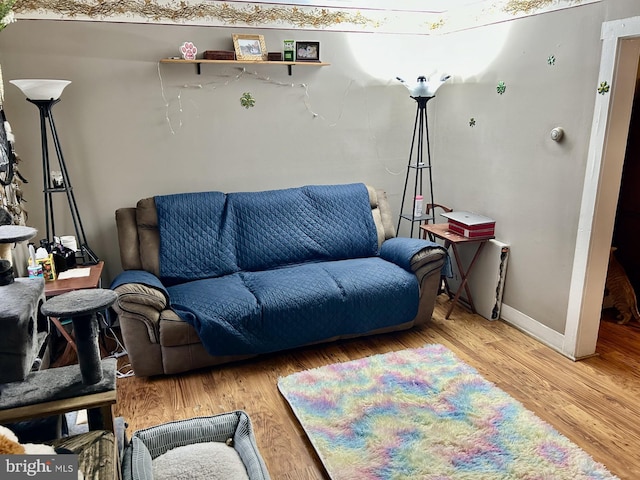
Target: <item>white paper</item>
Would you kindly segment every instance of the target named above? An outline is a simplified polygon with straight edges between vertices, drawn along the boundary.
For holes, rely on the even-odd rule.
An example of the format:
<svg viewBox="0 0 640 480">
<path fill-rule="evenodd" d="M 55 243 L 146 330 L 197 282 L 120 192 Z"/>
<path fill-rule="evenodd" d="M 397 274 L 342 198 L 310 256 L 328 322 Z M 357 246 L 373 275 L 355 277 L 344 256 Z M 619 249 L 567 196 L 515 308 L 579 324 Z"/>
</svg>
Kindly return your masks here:
<svg viewBox="0 0 640 480">
<path fill-rule="evenodd" d="M 57 280 L 63 280 L 73 278 L 77 278 L 88 277 L 90 274 L 90 268 L 77 268 L 62 272 L 58 275 Z"/>
</svg>

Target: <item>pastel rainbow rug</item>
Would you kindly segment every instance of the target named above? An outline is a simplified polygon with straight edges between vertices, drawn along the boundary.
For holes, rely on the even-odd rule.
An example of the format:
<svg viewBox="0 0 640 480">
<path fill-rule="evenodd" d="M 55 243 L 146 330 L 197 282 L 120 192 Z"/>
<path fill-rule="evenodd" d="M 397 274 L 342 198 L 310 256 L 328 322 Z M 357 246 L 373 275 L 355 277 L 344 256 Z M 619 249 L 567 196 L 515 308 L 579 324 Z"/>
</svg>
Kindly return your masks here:
<svg viewBox="0 0 640 480">
<path fill-rule="evenodd" d="M 278 387 L 300 422 L 332 480 L 422 479 L 507 480 L 548 480 L 617 479 L 595 460 L 496 386 L 482 378 L 476 370 L 464 363 L 443 345 L 429 345 L 422 348 L 384 354 L 296 373 L 279 379 Z"/>
</svg>

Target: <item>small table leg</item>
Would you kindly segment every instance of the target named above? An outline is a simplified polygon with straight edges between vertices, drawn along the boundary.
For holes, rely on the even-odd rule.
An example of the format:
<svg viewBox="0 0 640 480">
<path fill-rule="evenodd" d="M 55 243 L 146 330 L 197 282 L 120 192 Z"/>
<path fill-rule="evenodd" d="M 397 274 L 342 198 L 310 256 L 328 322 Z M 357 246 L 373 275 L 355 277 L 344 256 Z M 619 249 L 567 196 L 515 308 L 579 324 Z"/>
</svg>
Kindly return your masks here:
<svg viewBox="0 0 640 480">
<path fill-rule="evenodd" d="M 453 298 L 446 275 L 441 275 L 441 284 L 439 289 L 438 294 L 442 293 L 446 293 L 450 300 Z M 452 243 L 446 240 L 445 240 L 443 245 L 446 250 L 448 251 Z M 435 237 L 431 240 L 435 242 Z M 431 233 L 430 236 L 432 236 Z"/>
<path fill-rule="evenodd" d="M 446 315 L 444 319 L 449 319 L 454 307 L 458 300 L 463 289 L 464 289 L 467 295 L 467 299 L 472 312 L 476 314 L 476 311 L 471 293 L 467 283 L 468 277 L 486 242 L 481 242 L 478 247 L 465 273 L 460 257 L 459 256 L 456 244 L 454 242 L 452 245 L 457 266 L 461 276 L 461 283 L 456 292 Z"/>
<path fill-rule="evenodd" d="M 56 327 L 61 335 L 65 338 L 67 342 L 76 352 L 77 354 L 77 348 L 74 340 L 69 334 L 61 323 L 59 319 L 55 317 L 49 317 L 49 318 Z"/>
</svg>

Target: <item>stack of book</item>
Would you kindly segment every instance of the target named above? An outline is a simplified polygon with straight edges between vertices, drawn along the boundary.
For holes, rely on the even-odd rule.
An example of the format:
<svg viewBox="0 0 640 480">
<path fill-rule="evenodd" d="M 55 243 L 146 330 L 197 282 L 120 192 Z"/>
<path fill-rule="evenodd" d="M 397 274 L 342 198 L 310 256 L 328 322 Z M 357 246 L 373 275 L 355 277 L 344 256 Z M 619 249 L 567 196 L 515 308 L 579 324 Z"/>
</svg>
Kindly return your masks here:
<svg viewBox="0 0 640 480">
<path fill-rule="evenodd" d="M 495 220 L 487 217 L 470 212 L 462 211 L 443 213 L 442 216 L 448 219 L 449 225 L 449 230 L 459 235 L 469 238 L 474 238 L 493 237 L 495 234 Z"/>
</svg>

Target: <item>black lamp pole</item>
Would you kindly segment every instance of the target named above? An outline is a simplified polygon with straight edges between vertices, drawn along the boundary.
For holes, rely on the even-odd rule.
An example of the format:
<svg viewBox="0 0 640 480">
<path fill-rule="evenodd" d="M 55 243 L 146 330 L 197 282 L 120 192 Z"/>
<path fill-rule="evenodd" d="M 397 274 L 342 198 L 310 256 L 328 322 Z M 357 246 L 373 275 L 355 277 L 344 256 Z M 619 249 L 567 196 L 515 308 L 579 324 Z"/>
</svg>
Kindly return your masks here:
<svg viewBox="0 0 640 480">
<path fill-rule="evenodd" d="M 53 194 L 65 191 L 76 235 L 78 247 L 82 254 L 85 263 L 98 263 L 98 258 L 88 245 L 69 176 L 64 159 L 52 113 L 52 107 L 61 99 L 39 100 L 26 99 L 39 108 L 41 133 L 43 178 L 44 186 L 44 199 L 46 234 L 47 241 L 51 243 L 56 235 L 53 205 Z M 51 133 L 63 180 L 62 186 L 55 186 L 52 182 L 50 168 L 48 142 L 46 127 L 47 119 Z"/>
<path fill-rule="evenodd" d="M 417 107 L 410 152 L 403 194 L 401 202 L 401 213 L 398 222 L 397 232 L 399 232 L 400 226 L 402 219 L 409 220 L 411 224 L 410 231 L 410 237 L 413 237 L 414 225 L 417 221 L 420 225 L 421 222 L 430 220 L 435 224 L 435 214 L 434 209 L 430 209 L 431 216 L 427 215 L 423 212 L 420 217 L 414 217 L 413 212 L 404 215 L 402 211 L 404 207 L 409 179 L 410 172 L 413 168 L 415 172 L 414 192 L 413 195 L 414 201 L 412 205 L 415 211 L 415 197 L 419 194 L 423 194 L 423 170 L 427 168 L 429 176 L 429 188 L 430 198 L 424 200 L 423 209 L 432 204 L 434 199 L 431 166 L 427 111 L 427 102 L 435 97 L 432 96 L 411 96 L 417 103 Z M 416 163 L 411 162 L 413 159 L 414 147 L 416 147 Z M 426 163 L 424 156 L 425 139 L 426 141 Z"/>
</svg>

